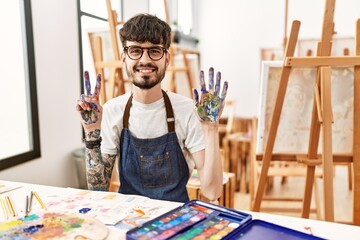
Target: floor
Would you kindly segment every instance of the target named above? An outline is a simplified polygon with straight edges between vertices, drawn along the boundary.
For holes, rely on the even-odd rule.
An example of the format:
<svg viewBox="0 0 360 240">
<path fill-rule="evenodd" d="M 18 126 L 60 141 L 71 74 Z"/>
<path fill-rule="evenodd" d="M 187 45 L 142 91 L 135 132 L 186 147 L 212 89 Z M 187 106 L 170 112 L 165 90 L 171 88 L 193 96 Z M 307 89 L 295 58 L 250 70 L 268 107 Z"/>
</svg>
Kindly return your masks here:
<svg viewBox="0 0 360 240">
<path fill-rule="evenodd" d="M 335 166 L 334 189 L 335 222 L 350 223 L 352 220 L 352 191 L 349 190 L 348 185 L 348 171 L 347 166 Z M 281 185 L 281 181 L 280 176 L 274 179 L 273 188 L 268 192 L 268 196 L 285 197 L 297 197 L 302 198 L 304 187 L 304 182 L 305 178 L 299 177 L 289 177 L 287 183 Z M 234 208 L 238 210 L 250 210 L 250 195 L 245 193 L 235 192 L 235 199 Z M 287 208 L 289 207 L 298 208 L 302 207 L 300 202 L 283 202 L 263 201 L 261 205 L 263 207 L 283 207 Z M 323 182 L 321 179 L 317 179 L 318 187 L 319 185 L 320 206 L 322 217 L 323 215 L 322 196 Z M 294 216 L 300 217 L 300 213 L 272 212 L 270 213 Z M 310 219 L 318 219 L 315 213 L 310 215 Z M 315 203 L 313 200 L 311 208 L 315 208 Z"/>
</svg>

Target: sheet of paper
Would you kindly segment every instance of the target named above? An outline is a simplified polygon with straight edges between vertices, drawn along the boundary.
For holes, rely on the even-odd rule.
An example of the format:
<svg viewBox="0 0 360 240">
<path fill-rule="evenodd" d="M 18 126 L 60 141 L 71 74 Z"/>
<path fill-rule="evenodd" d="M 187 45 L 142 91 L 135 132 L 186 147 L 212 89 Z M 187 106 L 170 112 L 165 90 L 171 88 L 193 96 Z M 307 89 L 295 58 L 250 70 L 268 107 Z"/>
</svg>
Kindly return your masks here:
<svg viewBox="0 0 360 240">
<path fill-rule="evenodd" d="M 23 186 L 18 183 L 6 182 L 7 183 L 3 182 L 0 181 L 0 194 L 8 192 L 19 188 Z"/>
<path fill-rule="evenodd" d="M 142 224 L 159 216 L 179 206 L 183 205 L 183 203 L 175 202 L 167 202 L 159 200 L 149 199 L 142 199 L 144 200 L 132 206 L 127 216 L 120 222 L 114 226 L 117 230 L 121 232 L 125 232 L 135 227 L 141 226 Z"/>
<path fill-rule="evenodd" d="M 69 189 L 68 194 L 54 194 L 46 196 L 44 200 L 46 207 L 50 210 L 54 210 L 68 212 L 77 212 L 92 216 L 104 223 L 108 225 L 114 225 L 126 217 L 135 205 L 147 198 L 133 195 L 126 195 L 113 192 L 92 191 L 75 189 Z"/>
</svg>

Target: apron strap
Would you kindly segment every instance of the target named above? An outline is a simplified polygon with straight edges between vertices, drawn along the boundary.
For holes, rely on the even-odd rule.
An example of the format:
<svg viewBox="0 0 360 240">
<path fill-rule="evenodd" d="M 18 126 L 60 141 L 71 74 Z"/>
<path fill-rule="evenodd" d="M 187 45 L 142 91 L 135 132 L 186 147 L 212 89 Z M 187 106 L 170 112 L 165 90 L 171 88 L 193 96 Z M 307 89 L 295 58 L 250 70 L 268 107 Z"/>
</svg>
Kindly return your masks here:
<svg viewBox="0 0 360 240">
<path fill-rule="evenodd" d="M 175 130 L 175 121 L 174 114 L 171 102 L 168 96 L 164 90 L 162 90 L 164 100 L 166 109 L 166 116 L 167 120 L 168 132 L 174 132 Z M 130 114 L 130 110 L 132 103 L 133 94 L 131 94 L 131 95 L 129 98 L 125 107 L 123 119 L 123 128 L 128 128 L 128 123 Z"/>
<path fill-rule="evenodd" d="M 130 112 L 130 110 L 132 103 L 133 94 L 131 94 L 131 96 L 129 98 L 125 107 L 123 118 L 123 128 L 128 128 L 128 123 Z"/>
<path fill-rule="evenodd" d="M 165 104 L 166 110 L 167 123 L 168 127 L 168 132 L 174 132 L 175 130 L 175 121 L 174 114 L 171 102 L 168 96 L 164 90 L 162 90 Z"/>
</svg>

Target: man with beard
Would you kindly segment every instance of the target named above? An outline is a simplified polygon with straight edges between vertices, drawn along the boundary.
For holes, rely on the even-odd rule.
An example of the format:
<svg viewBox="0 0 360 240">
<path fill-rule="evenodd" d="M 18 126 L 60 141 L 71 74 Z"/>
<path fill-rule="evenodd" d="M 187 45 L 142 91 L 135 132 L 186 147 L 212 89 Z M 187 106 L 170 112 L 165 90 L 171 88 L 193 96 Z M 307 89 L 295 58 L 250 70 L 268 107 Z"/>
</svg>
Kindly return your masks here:
<svg viewBox="0 0 360 240">
<path fill-rule="evenodd" d="M 167 23 L 150 14 L 139 14 L 128 20 L 120 31 L 120 37 L 124 48 L 120 59 L 124 62 L 129 79 L 133 82 L 132 91 L 110 100 L 104 104 L 103 109 L 99 104 L 98 99 L 101 77 L 97 77 L 97 84 L 92 95 L 88 73 L 85 72 L 86 95 L 82 95 L 76 107 L 81 117 L 81 121 L 85 132 L 86 162 L 88 187 L 92 190 L 108 190 L 112 171 L 117 155 L 119 159 L 120 193 L 141 195 L 156 199 L 185 202 L 189 200 L 186 188 L 187 182 L 194 167 L 198 170 L 201 183 L 201 191 L 204 196 L 214 201 L 220 197 L 222 190 L 222 166 L 219 151 L 218 120 L 222 111 L 227 90 L 226 81 L 219 97 L 220 79 L 220 72 L 216 77 L 216 84 L 214 92 L 214 70 L 210 67 L 209 78 L 209 91 L 206 90 L 203 71 L 200 75 L 201 96 L 194 90 L 194 104 L 190 99 L 175 93 L 162 91 L 161 84 L 171 57 L 168 51 L 171 43 L 171 29 Z"/>
</svg>

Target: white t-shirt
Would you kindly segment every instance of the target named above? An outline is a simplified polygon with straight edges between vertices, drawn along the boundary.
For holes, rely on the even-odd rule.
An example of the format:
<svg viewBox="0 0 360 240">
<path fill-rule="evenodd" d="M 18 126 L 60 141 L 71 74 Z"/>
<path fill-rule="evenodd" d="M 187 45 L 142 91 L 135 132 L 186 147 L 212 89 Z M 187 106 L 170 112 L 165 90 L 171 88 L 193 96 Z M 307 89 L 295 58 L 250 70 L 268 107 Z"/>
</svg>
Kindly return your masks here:
<svg viewBox="0 0 360 240">
<path fill-rule="evenodd" d="M 190 174 L 194 167 L 194 163 L 191 159 L 191 154 L 199 151 L 205 148 L 203 131 L 200 123 L 193 110 L 193 103 L 191 99 L 171 92 L 167 92 L 173 108 L 175 120 L 175 130 L 182 150 L 188 165 Z M 166 112 L 164 100 L 162 97 L 160 100 L 150 104 L 145 104 L 132 100 L 132 107 L 130 108 L 129 129 L 132 135 L 137 138 L 143 139 L 156 138 L 168 133 L 166 118 Z M 119 150 L 120 135 L 123 128 L 123 115 L 126 104 L 130 96 L 130 92 L 110 100 L 104 104 L 101 128 L 102 143 L 101 148 L 102 153 L 119 155 Z"/>
</svg>

